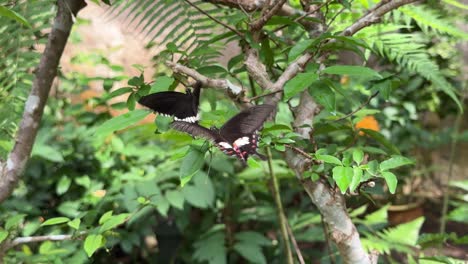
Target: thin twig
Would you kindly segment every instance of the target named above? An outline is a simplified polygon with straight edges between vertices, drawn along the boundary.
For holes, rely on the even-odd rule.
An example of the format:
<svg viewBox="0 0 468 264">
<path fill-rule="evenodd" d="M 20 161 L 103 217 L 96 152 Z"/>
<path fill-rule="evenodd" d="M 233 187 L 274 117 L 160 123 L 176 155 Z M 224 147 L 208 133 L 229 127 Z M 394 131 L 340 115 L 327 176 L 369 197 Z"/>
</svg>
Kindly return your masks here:
<svg viewBox="0 0 468 264">
<path fill-rule="evenodd" d="M 294 235 L 290 226 L 288 222 L 287 226 L 288 232 L 292 242 L 294 248 L 300 264 L 305 264 L 305 262 L 301 252 Z"/>
<path fill-rule="evenodd" d="M 300 149 L 291 145 L 286 144 L 285 147 L 289 148 L 293 150 L 307 158 L 311 160 L 313 159 L 312 156 Z"/>
<path fill-rule="evenodd" d="M 201 13 L 208 17 L 215 22 L 219 24 L 228 29 L 239 36 L 239 37 L 244 38 L 244 36 L 241 32 L 234 28 L 228 25 L 216 18 L 212 16 L 194 4 L 189 0 L 184 0 L 185 2 L 191 6 L 196 9 Z"/>
<path fill-rule="evenodd" d="M 258 20 L 253 22 L 250 27 L 253 31 L 257 31 L 261 29 L 268 21 L 271 17 L 277 13 L 286 2 L 286 0 L 278 0 L 272 8 L 267 12 L 261 16 Z"/>
<path fill-rule="evenodd" d="M 348 8 L 344 7 L 342 8 L 332 17 L 328 23 L 327 23 L 325 28 L 329 29 L 331 24 L 335 21 L 335 20 L 343 11 L 347 9 Z M 348 3 L 351 4 L 352 2 L 352 0 Z"/>
<path fill-rule="evenodd" d="M 376 97 L 379 93 L 379 91 L 377 91 L 369 97 L 368 98 L 364 103 L 359 106 L 359 107 L 348 114 L 338 119 L 337 119 L 333 121 L 340 121 L 345 119 L 353 115 L 364 108 L 365 106 L 369 104 L 372 99 Z"/>
<path fill-rule="evenodd" d="M 284 213 L 283 205 L 282 205 L 279 187 L 278 181 L 275 174 L 273 170 L 272 161 L 272 157 L 271 152 L 269 147 L 267 147 L 266 150 L 268 162 L 269 171 L 271 179 L 273 186 L 273 194 L 278 212 L 279 223 L 280 225 L 280 229 L 286 253 L 287 263 L 290 264 L 294 264 L 291 248 L 290 246 L 288 233 L 287 228 L 288 223 Z"/>
<path fill-rule="evenodd" d="M 445 186 L 445 192 L 444 190 L 442 209 L 440 221 L 440 230 L 439 228 L 440 234 L 445 233 L 446 229 L 446 219 L 448 208 L 449 199 L 450 193 L 450 183 L 453 173 L 453 166 L 456 152 L 458 135 L 462 119 L 463 121 L 463 112 L 458 112 L 457 116 L 455 121 L 454 130 L 452 134 L 452 140 L 450 150 L 449 166 L 447 180 Z M 465 100 L 461 100 L 462 104 Z"/>
<path fill-rule="evenodd" d="M 283 91 L 281 90 L 277 91 L 276 91 L 265 94 L 260 95 L 249 98 L 248 101 L 251 102 L 254 100 L 267 96 L 281 92 Z"/>
<path fill-rule="evenodd" d="M 312 10 L 305 13 L 295 19 L 294 18 L 294 22 L 299 22 L 306 17 L 316 12 L 322 8 L 324 6 L 329 4 L 329 3 L 334 0 L 327 0 L 327 1 L 322 3 Z M 287 27 L 289 25 L 283 25 L 271 31 L 276 32 L 283 29 Z"/>
<path fill-rule="evenodd" d="M 49 235 L 39 236 L 19 237 L 14 239 L 11 243 L 11 247 L 18 246 L 16 245 L 31 243 L 47 241 L 60 241 L 71 240 L 80 236 L 87 234 L 87 232 L 81 232 L 77 235 Z"/>
</svg>

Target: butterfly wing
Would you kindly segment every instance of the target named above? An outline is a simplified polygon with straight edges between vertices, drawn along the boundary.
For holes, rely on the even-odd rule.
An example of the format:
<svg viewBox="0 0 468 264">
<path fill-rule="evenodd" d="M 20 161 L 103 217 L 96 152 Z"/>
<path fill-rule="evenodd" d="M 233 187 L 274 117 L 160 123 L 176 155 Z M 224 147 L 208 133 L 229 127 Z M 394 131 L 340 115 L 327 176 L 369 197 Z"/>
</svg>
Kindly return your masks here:
<svg viewBox="0 0 468 264">
<path fill-rule="evenodd" d="M 220 132 L 222 137 L 233 142 L 237 139 L 245 136 L 249 136 L 262 127 L 266 119 L 267 119 L 274 109 L 274 106 L 265 104 L 252 107 L 243 111 L 230 119 L 221 127 Z"/>
<path fill-rule="evenodd" d="M 236 152 L 231 144 L 229 144 L 226 140 L 222 138 L 217 130 L 212 130 L 199 125 L 185 122 L 176 121 L 171 124 L 172 128 L 179 131 L 187 133 L 195 137 L 199 137 L 207 139 L 215 143 L 217 147 L 227 155 L 236 155 Z"/>
<path fill-rule="evenodd" d="M 216 142 L 220 140 L 220 136 L 217 132 L 204 127 L 197 124 L 190 123 L 179 121 L 174 121 L 171 125 L 172 128 L 179 131 L 187 133 L 193 136 L 194 137 L 201 137 L 209 140 L 213 142 Z"/>
<path fill-rule="evenodd" d="M 186 94 L 177 92 L 169 91 L 155 93 L 144 96 L 140 98 L 139 103 L 140 104 L 151 109 L 156 112 L 163 115 L 173 116 L 175 120 L 183 121 L 193 123 L 198 121 L 198 111 L 199 99 L 201 84 L 197 83 L 194 87 L 194 93 L 187 92 Z"/>
<path fill-rule="evenodd" d="M 274 106 L 265 104 L 252 107 L 246 110 L 245 110 L 233 117 L 222 126 L 220 130 L 220 134 L 233 148 L 236 152 L 236 155 L 243 161 L 247 160 L 249 155 L 257 154 L 261 157 L 257 152 L 259 137 L 258 132 L 261 128 L 266 120 L 274 110 Z"/>
</svg>

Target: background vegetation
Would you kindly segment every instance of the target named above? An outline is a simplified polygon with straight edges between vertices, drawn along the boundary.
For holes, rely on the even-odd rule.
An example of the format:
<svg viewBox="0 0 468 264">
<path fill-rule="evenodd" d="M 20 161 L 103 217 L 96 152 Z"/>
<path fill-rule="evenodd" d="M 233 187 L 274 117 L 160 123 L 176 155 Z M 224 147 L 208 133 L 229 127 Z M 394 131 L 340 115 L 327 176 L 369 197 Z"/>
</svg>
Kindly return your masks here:
<svg viewBox="0 0 468 264">
<path fill-rule="evenodd" d="M 252 26 L 272 9 L 258 7 L 255 12 L 246 5 L 231 6 L 229 1 L 141 1 L 114 1 L 105 14 L 114 19 L 124 17 L 147 39 L 146 48 L 163 47 L 152 59 L 156 73 L 148 79 L 143 65 L 132 65 L 141 73 L 129 77 L 122 68 L 95 51 L 79 53 L 68 62 L 73 65 L 100 65 L 113 75 L 85 74 L 75 71 L 59 71 L 46 105 L 29 161 L 14 191 L 1 205 L 0 251 L 5 263 L 99 263 L 110 260 L 122 263 L 293 263 L 352 263 L 351 258 L 342 251 L 338 233 L 341 219 L 324 218 L 320 201 L 314 200 L 307 185 L 326 186 L 337 197 L 329 208 L 336 208 L 345 203 L 348 215 L 361 236 L 358 245 L 371 255 L 379 255 L 379 263 L 464 263 L 467 259 L 468 185 L 463 155 L 468 137 L 464 112 L 466 89 L 466 49 L 456 45 L 468 39 L 468 34 L 455 25 L 466 23 L 468 6 L 459 1 L 430 1 L 393 8 L 358 31 L 346 34 L 360 19 L 386 5 L 386 1 L 289 1 L 259 29 Z M 15 138 L 34 77 L 56 10 L 54 1 L 0 1 L 0 49 L 4 55 L 0 60 L 0 160 L 6 161 L 15 144 Z M 180 90 L 195 79 L 204 81 L 200 107 L 203 125 L 218 127 L 248 104 L 277 103 L 276 117 L 265 124 L 259 151 L 268 155 L 268 162 L 250 158 L 247 168 L 202 140 L 168 130 L 170 119 L 151 116 L 135 103 L 140 96 L 159 91 Z M 309 53 L 310 57 L 297 74 L 287 78 L 279 93 L 264 86 L 267 81 L 255 75 L 248 55 L 255 52 L 269 79 L 281 81 L 289 67 Z M 304 159 L 305 169 L 299 172 L 292 164 L 291 154 Z M 303 119 L 299 110 L 306 105 L 312 108 L 312 119 Z M 77 43 L 83 40 L 77 32 L 72 32 L 68 42 Z M 88 89 L 93 81 L 103 86 L 97 91 Z M 88 24 L 77 15 L 75 27 Z M 297 11 L 288 14 L 285 6 Z M 242 87 L 242 94 L 232 93 Z"/>
</svg>

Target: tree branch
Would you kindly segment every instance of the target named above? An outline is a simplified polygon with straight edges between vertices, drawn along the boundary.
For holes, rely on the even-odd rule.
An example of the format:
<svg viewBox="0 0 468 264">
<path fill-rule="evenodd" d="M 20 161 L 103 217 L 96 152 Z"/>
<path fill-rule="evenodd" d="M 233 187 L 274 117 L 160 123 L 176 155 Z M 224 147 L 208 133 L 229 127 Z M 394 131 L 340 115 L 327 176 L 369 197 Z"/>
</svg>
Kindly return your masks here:
<svg viewBox="0 0 468 264">
<path fill-rule="evenodd" d="M 357 32 L 363 28 L 376 23 L 380 22 L 381 17 L 387 13 L 400 7 L 420 0 L 394 0 L 390 1 L 386 0 L 380 3 L 357 21 L 343 31 L 342 35 L 349 36 L 353 35 Z"/>
<path fill-rule="evenodd" d="M 258 20 L 251 23 L 250 27 L 253 31 L 257 31 L 261 29 L 268 21 L 272 16 L 279 12 L 279 11 L 282 7 L 285 4 L 286 0 L 277 0 L 277 2 L 270 8 L 272 9 L 266 10 L 266 11 Z"/>
<path fill-rule="evenodd" d="M 48 41 L 36 72 L 31 91 L 28 97 L 13 149 L 9 154 L 6 164 L 2 164 L 0 183 L 0 202 L 4 201 L 12 192 L 24 169 L 31 153 L 32 149 L 42 116 L 44 107 L 46 103 L 52 83 L 56 75 L 59 62 L 70 33 L 74 21 L 73 17 L 87 4 L 82 0 L 77 1 L 71 0 L 59 0 L 57 14 L 55 18 L 53 27 L 49 35 Z"/>
<path fill-rule="evenodd" d="M 166 61 L 166 65 L 170 67 L 175 73 L 180 73 L 191 77 L 196 80 L 201 82 L 203 87 L 209 87 L 218 89 L 222 89 L 227 91 L 230 98 L 239 104 L 243 106 L 251 106 L 250 102 L 245 96 L 245 92 L 243 88 L 236 85 L 232 83 L 226 79 L 215 79 L 207 77 L 200 73 L 195 70 L 181 64 L 170 61 Z"/>
</svg>

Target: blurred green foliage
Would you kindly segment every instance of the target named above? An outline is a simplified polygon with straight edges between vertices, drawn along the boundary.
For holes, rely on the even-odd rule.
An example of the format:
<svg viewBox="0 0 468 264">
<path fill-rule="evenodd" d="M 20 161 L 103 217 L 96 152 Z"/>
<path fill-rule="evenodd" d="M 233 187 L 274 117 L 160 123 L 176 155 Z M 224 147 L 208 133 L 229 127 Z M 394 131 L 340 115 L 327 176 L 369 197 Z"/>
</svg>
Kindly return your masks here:
<svg viewBox="0 0 468 264">
<path fill-rule="evenodd" d="M 72 63 L 104 66 L 114 73 L 115 77 L 89 76 L 76 72 L 60 75 L 60 83 L 49 99 L 30 161 L 13 195 L 1 205 L 0 241 L 5 245 L 18 237 L 66 235 L 60 242 L 46 241 L 18 245 L 5 252 L 4 263 L 100 263 L 109 260 L 140 263 L 285 263 L 267 163 L 254 159 L 247 167 L 223 154 L 207 142 L 168 130 L 169 119 L 157 117 L 154 123 L 142 122 L 150 112 L 137 108 L 138 97 L 154 92 L 173 90 L 186 79 L 165 69 L 151 80 L 145 80 L 143 75 L 125 76 L 122 66 L 113 64 L 97 50 L 73 57 Z M 340 257 L 333 245 L 327 250 L 326 234 L 319 213 L 284 160 L 284 151 L 292 146 L 302 149 L 316 161 L 302 179 L 323 180 L 347 196 L 349 212 L 361 235 L 364 248 L 380 252 L 388 262 L 434 261 L 457 263 L 447 256 L 429 258 L 414 250 L 447 243 L 467 244 L 467 237 L 456 233 L 419 235 L 424 222 L 423 216 L 395 226 L 390 226 L 388 203 L 406 198 L 400 186 L 419 173 L 413 165 L 422 162 L 411 154 L 415 148 L 429 149 L 451 142 L 453 128 L 426 128 L 421 116 L 424 111 L 441 115 L 457 115 L 463 102 L 457 96 L 464 85 L 454 78 L 461 74 L 454 44 L 461 39 L 467 39 L 466 34 L 451 26 L 452 21 L 460 18 L 455 10 L 446 5 L 412 7 L 393 12 L 380 24 L 366 28 L 354 37 L 341 37 L 337 33 L 363 14 L 374 1 L 341 1 L 328 5 L 324 19 L 332 22 L 330 31 L 309 39 L 306 29 L 291 18 L 273 17 L 265 27 L 266 39 L 260 44 L 251 42 L 245 25 L 248 18 L 240 10 L 229 10 L 223 20 L 247 34 L 245 41 L 257 49 L 270 74 L 276 77 L 286 65 L 306 51 L 316 54 L 326 51 L 333 53 L 323 69 L 313 63 L 287 83 L 275 120 L 265 123 L 259 152 L 269 146 L 273 151 L 273 170 L 280 181 L 282 199 L 289 224 L 307 262 L 318 260 L 323 263 L 340 262 Z M 165 38 L 168 48 L 153 59 L 162 61 L 180 56 L 180 62 L 210 77 L 225 78 L 236 84 L 248 82 L 242 53 L 235 56 L 224 66 L 214 62 L 226 42 L 238 38 L 229 32 L 221 35 L 203 35 L 192 51 L 183 50 L 174 33 Z M 0 86 L 0 156 L 3 160 L 14 143 L 13 137 L 32 75 L 20 76 L 13 82 L 5 72 L 12 64 L 30 69 L 37 65 L 38 52 L 28 61 L 29 52 L 15 50 L 17 56 L 0 59 L 1 81 L 11 86 Z M 239 111 L 222 92 L 203 88 L 200 108 L 203 126 L 219 126 Z M 313 124 L 313 142 L 305 140 L 293 131 L 291 109 L 298 105 L 300 94 L 305 91 L 322 107 Z M 448 220 L 466 224 L 466 182 L 457 182 L 452 185 L 462 195 L 453 200 Z M 89 88 L 89 82 L 102 82 L 102 92 L 91 98 L 72 101 Z M 369 62 L 358 66 L 341 63 L 339 54 L 346 50 L 354 52 L 358 59 Z M 189 7 L 162 0 L 158 5 L 182 8 L 186 15 Z M 253 97 L 262 91 L 254 84 L 246 94 Z M 36 30 L 38 23 L 24 11 L 23 15 Z M 36 10 L 46 22 L 51 18 L 49 12 Z M 114 82 L 126 80 L 127 85 L 113 90 Z M 284 26 L 282 37 L 272 33 L 280 26 Z M 143 1 L 122 8 L 139 7 L 148 2 Z M 29 5 L 22 3 L 14 7 L 19 12 Z M 1 45 L 0 50 L 14 50 L 10 41 L 9 46 Z M 70 39 L 79 42 L 81 37 L 75 32 Z M 115 110 L 128 110 L 127 114 L 115 115 Z M 361 110 L 349 116 L 347 114 L 362 106 Z M 10 21 L 9 27 L 15 28 L 15 21 Z"/>
</svg>

